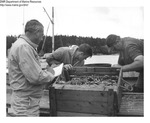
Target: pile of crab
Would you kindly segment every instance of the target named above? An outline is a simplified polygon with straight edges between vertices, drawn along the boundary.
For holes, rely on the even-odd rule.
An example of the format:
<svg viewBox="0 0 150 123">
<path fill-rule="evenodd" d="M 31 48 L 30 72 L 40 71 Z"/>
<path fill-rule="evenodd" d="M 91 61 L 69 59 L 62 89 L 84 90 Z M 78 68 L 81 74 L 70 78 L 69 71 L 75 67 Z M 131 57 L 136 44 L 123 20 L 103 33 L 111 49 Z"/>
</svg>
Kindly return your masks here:
<svg viewBox="0 0 150 123">
<path fill-rule="evenodd" d="M 116 86 L 118 81 L 118 78 L 120 78 L 116 75 L 102 75 L 100 76 L 96 75 L 92 75 L 90 76 L 80 76 L 74 77 L 70 80 L 66 82 L 64 81 L 60 81 L 56 83 L 58 84 L 62 84 L 66 83 L 72 85 L 100 85 L 102 84 L 106 86 Z"/>
</svg>

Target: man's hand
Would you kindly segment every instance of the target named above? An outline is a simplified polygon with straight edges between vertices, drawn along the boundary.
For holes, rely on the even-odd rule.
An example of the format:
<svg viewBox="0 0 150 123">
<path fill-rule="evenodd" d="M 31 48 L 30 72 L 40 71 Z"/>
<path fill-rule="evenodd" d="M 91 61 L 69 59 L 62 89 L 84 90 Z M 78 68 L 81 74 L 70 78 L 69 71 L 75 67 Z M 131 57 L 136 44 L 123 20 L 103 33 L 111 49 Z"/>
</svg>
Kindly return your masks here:
<svg viewBox="0 0 150 123">
<path fill-rule="evenodd" d="M 53 64 L 52 63 L 51 68 L 54 68 L 60 65 L 61 64 Z"/>
<path fill-rule="evenodd" d="M 114 64 L 114 65 L 111 66 L 113 67 L 117 67 L 121 68 L 122 66 L 118 64 Z"/>
<path fill-rule="evenodd" d="M 55 73 L 53 69 L 54 68 L 52 68 L 48 66 L 47 67 L 47 71 L 48 71 L 54 75 Z"/>
<path fill-rule="evenodd" d="M 118 64 L 115 64 L 111 66 L 117 68 L 117 69 L 115 70 L 120 71 L 120 69 L 124 66 L 122 66 Z"/>
<path fill-rule="evenodd" d="M 64 64 L 64 69 L 69 70 L 73 68 L 74 67 L 70 64 L 66 64 L 65 66 Z"/>
</svg>

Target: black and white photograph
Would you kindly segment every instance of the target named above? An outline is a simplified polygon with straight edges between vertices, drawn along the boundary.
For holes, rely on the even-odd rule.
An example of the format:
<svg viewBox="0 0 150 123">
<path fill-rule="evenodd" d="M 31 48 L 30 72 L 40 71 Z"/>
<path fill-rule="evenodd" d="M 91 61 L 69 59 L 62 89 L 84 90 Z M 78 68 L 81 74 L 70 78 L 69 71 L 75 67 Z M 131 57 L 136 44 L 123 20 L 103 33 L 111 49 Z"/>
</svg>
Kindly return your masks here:
<svg viewBox="0 0 150 123">
<path fill-rule="evenodd" d="M 5 24 L 2 24 L 5 31 L 4 37 L 5 53 L 3 61 L 5 62 L 4 69 L 6 78 L 3 80 L 5 96 L 5 109 L 3 113 L 6 118 L 15 117 L 42 117 L 46 118 L 51 117 L 64 117 L 67 121 L 67 117 L 80 118 L 99 118 L 98 121 L 103 117 L 107 118 L 110 117 L 120 118 L 131 117 L 138 118 L 136 117 L 145 118 L 145 100 L 144 96 L 145 91 L 144 52 L 145 41 L 144 24 L 145 19 L 144 10 L 145 12 L 144 4 L 139 0 L 136 2 L 131 0 L 128 5 L 123 1 L 118 4 L 109 0 L 104 2 L 90 1 L 75 2 L 66 0 L 68 2 L 60 2 L 54 3 L 50 0 L 0 0 L 0 9 L 5 10 L 4 18 Z"/>
</svg>

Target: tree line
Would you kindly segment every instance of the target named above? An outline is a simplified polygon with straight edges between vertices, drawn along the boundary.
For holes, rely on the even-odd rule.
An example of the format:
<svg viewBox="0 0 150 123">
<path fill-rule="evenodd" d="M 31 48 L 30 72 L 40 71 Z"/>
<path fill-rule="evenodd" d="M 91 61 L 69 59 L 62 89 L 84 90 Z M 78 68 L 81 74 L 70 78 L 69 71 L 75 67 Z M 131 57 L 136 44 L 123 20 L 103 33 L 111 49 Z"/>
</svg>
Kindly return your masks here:
<svg viewBox="0 0 150 123">
<path fill-rule="evenodd" d="M 108 51 L 108 49 L 106 45 L 106 39 L 104 38 L 99 38 L 87 37 L 75 36 L 71 35 L 73 36 L 63 35 L 56 35 L 54 38 L 54 50 L 55 50 L 60 47 L 62 47 L 74 45 L 78 45 L 78 46 L 83 43 L 87 43 L 88 44 L 92 47 L 93 51 L 93 54 L 109 54 Z M 52 52 L 52 38 L 51 36 L 47 36 L 45 42 L 45 44 L 43 49 L 44 53 L 48 53 Z M 6 52 L 7 54 L 7 49 L 9 49 L 16 40 L 17 40 L 18 36 L 14 36 L 10 35 L 12 36 L 7 36 L 6 39 Z M 41 51 L 42 47 L 44 41 L 41 41 L 37 49 L 38 54 Z M 44 36 L 43 40 L 45 38 Z"/>
<path fill-rule="evenodd" d="M 78 46 L 83 43 L 87 43 L 88 44 L 92 47 L 94 55 L 95 54 L 108 54 L 106 43 L 106 39 L 102 38 L 103 39 L 99 38 L 88 37 L 74 36 L 60 35 L 56 35 L 54 38 L 54 50 L 58 49 L 56 48 L 62 47 L 74 45 L 78 45 Z M 43 49 L 44 53 L 48 53 L 52 52 L 52 38 L 51 36 L 47 36 L 45 42 L 44 47 Z M 10 35 L 12 36 L 7 36 L 6 39 L 6 50 L 10 48 L 15 41 L 17 40 L 18 36 L 14 36 Z M 37 49 L 38 53 L 41 51 L 42 47 L 44 41 L 41 41 Z M 43 40 L 45 38 L 44 36 Z"/>
</svg>

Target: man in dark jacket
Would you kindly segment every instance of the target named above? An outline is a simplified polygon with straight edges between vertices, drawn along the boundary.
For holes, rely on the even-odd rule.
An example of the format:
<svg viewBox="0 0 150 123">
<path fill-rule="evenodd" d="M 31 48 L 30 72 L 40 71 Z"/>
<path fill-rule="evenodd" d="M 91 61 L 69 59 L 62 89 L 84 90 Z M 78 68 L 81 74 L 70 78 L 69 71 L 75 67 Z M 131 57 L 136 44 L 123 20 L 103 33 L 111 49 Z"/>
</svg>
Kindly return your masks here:
<svg viewBox="0 0 150 123">
<path fill-rule="evenodd" d="M 112 34 L 108 36 L 106 40 L 106 43 L 108 47 L 109 51 L 111 54 L 119 52 L 118 66 L 122 67 L 123 72 L 134 71 L 136 71 L 140 73 L 137 81 L 136 84 L 133 85 L 133 91 L 136 92 L 143 92 L 144 82 L 143 84 L 144 79 L 143 75 L 144 63 L 144 54 L 143 50 L 144 46 L 142 45 L 144 45 L 143 41 L 134 38 L 128 37 L 124 38 L 120 38 L 120 36 L 114 35 Z"/>
<path fill-rule="evenodd" d="M 83 43 L 85 44 L 82 44 L 79 46 L 74 45 L 70 47 L 61 47 L 56 50 L 52 53 L 47 56 L 46 60 L 49 65 L 50 66 L 57 65 L 63 63 L 64 63 L 64 68 L 67 69 L 71 69 L 73 65 L 74 66 L 83 66 L 84 64 L 84 60 L 87 58 L 92 56 L 92 50 L 91 46 L 87 45 L 89 44 Z"/>
</svg>

